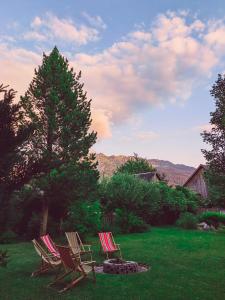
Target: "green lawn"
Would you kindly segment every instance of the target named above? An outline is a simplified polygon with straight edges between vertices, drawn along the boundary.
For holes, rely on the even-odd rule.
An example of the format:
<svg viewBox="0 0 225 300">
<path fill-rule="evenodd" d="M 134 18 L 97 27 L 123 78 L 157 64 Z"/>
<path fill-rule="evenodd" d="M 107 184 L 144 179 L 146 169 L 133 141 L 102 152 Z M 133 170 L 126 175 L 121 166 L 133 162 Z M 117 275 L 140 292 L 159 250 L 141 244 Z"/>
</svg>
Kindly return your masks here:
<svg viewBox="0 0 225 300">
<path fill-rule="evenodd" d="M 54 290 L 46 287 L 53 277 L 49 274 L 34 278 L 30 277 L 31 272 L 35 269 L 39 260 L 30 242 L 10 245 L 1 245 L 0 248 L 9 249 L 11 260 L 7 269 L 0 269 L 0 299 L 18 300 L 49 299 L 155 299 L 186 299 L 191 300 L 195 299 L 210 300 L 214 300 L 225 299 L 225 235 L 211 232 L 187 231 L 174 228 L 153 228 L 152 231 L 141 234 L 133 234 L 116 236 L 116 241 L 121 244 L 123 255 L 126 259 L 149 264 L 151 268 L 148 272 L 128 275 L 117 275 L 97 274 L 97 283 L 95 284 L 89 279 L 82 281 L 78 286 L 62 295 L 60 295 Z M 104 258 L 98 255 L 99 246 L 97 238 L 92 240 L 95 258 L 99 263 Z"/>
</svg>

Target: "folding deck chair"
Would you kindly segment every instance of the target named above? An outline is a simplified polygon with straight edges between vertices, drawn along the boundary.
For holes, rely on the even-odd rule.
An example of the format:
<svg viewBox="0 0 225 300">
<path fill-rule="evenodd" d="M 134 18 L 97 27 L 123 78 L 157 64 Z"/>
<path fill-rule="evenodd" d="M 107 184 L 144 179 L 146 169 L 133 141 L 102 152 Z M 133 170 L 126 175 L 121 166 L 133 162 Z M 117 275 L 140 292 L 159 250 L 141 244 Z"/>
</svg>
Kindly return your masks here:
<svg viewBox="0 0 225 300">
<path fill-rule="evenodd" d="M 47 248 L 50 253 L 57 258 L 61 258 L 60 257 L 58 250 L 56 248 L 55 243 L 54 243 L 49 235 L 50 234 L 45 234 L 47 235 L 44 235 L 40 237 L 43 242 Z"/>
<path fill-rule="evenodd" d="M 98 233 L 101 245 L 103 251 L 106 255 L 107 259 L 109 259 L 109 255 L 110 253 L 114 253 L 119 252 L 119 256 L 122 260 L 122 253 L 121 255 L 120 245 L 115 243 L 113 236 L 111 232 L 101 232 L 103 233 Z"/>
<path fill-rule="evenodd" d="M 92 261 L 92 254 L 91 245 L 89 245 L 83 244 L 79 236 L 78 232 L 65 232 L 66 236 L 67 239 L 72 252 L 72 253 L 76 255 L 78 252 L 80 256 L 80 257 L 86 254 L 90 254 L 90 261 Z"/>
<path fill-rule="evenodd" d="M 33 272 L 31 276 L 35 276 L 46 272 L 50 270 L 58 270 L 62 264 L 61 259 L 51 255 L 52 254 L 48 254 L 42 247 L 34 238 L 32 241 L 32 242 L 37 253 L 41 258 L 41 262 L 39 268 L 35 271 Z"/>
<path fill-rule="evenodd" d="M 88 262 L 82 263 L 80 261 L 79 255 L 74 255 L 71 253 L 71 249 L 69 247 L 61 246 L 57 246 L 58 251 L 63 264 L 65 269 L 65 272 L 54 281 L 51 285 L 56 283 L 68 275 L 72 273 L 75 276 L 70 283 L 66 285 L 63 289 L 58 292 L 65 292 L 65 291 L 75 286 L 78 282 L 87 277 L 87 276 L 91 271 L 93 274 L 94 283 L 96 280 L 94 266 L 95 265 L 95 261 Z"/>
</svg>

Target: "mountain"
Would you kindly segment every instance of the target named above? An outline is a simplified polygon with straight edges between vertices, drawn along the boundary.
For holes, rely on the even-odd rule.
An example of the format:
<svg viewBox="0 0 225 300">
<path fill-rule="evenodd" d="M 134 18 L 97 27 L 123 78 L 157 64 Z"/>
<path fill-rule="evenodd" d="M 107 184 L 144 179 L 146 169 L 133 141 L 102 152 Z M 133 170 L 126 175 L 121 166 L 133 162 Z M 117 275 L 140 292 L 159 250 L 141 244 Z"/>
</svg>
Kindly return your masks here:
<svg viewBox="0 0 225 300">
<path fill-rule="evenodd" d="M 181 164 L 174 164 L 171 162 L 163 160 L 153 159 L 148 159 L 149 163 L 153 165 L 157 170 L 159 174 L 165 174 L 167 180 L 170 185 L 182 185 L 187 179 L 195 170 L 195 168 Z M 111 176 L 116 169 L 122 164 L 126 162 L 128 159 L 132 157 L 133 156 L 115 155 L 107 156 L 107 155 L 100 153 L 95 155 L 99 163 L 98 168 L 101 176 Z"/>
</svg>

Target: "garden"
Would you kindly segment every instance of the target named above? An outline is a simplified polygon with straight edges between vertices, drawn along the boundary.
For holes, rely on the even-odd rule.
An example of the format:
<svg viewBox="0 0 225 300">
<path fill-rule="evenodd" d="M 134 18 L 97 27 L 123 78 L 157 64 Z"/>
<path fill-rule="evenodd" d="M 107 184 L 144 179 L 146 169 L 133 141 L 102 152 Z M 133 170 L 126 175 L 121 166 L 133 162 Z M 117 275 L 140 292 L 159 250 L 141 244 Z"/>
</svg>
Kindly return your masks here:
<svg viewBox="0 0 225 300">
<path fill-rule="evenodd" d="M 225 239 L 225 214 L 218 212 L 210 212 L 206 209 L 213 204 L 210 199 L 204 200 L 194 192 L 181 186 L 170 187 L 163 175 L 159 181 L 149 181 L 139 178 L 137 174 L 157 171 L 146 160 L 135 155 L 117 169 L 111 177 L 100 177 L 95 156 L 90 150 L 96 141 L 97 135 L 91 128 L 91 104 L 81 82 L 81 73 L 76 73 L 70 68 L 68 62 L 55 47 L 49 55 L 44 54 L 42 65 L 35 70 L 35 75 L 26 93 L 15 103 L 16 91 L 0 84 L 0 94 L 3 98 L 0 102 L 0 281 L 1 299 L 177 299 L 224 299 Z M 132 261 L 146 267 L 145 272 L 122 275 L 97 272 L 105 260 L 112 256 L 117 257 L 120 249 L 121 264 Z M 80 275 L 74 282 L 66 280 L 68 288 L 60 288 L 62 278 L 72 272 Z M 214 183 L 212 190 L 218 204 L 219 199 L 224 199 L 221 192 L 219 195 Z M 87 274 L 92 271 L 96 277 L 96 283 L 92 282 Z M 83 254 L 91 254 L 91 260 L 83 259 Z M 208 174 L 209 181 L 214 171 L 213 167 Z M 82 242 L 90 245 L 87 251 Z M 199 212 L 199 208 L 206 208 L 205 212 Z M 67 293 L 59 296 L 58 291 Z M 106 240 L 101 240 L 101 232 Z M 78 241 L 75 246 L 75 235 Z"/>
</svg>

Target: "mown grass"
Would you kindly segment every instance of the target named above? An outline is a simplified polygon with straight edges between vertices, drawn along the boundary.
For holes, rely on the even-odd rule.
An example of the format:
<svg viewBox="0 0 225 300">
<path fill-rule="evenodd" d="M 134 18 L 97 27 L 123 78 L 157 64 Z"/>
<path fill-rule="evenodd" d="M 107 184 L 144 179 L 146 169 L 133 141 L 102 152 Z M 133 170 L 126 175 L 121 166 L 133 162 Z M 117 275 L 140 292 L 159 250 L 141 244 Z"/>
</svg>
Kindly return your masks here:
<svg viewBox="0 0 225 300">
<path fill-rule="evenodd" d="M 31 272 L 35 269 L 39 261 L 39 259 L 30 243 L 23 243 L 7 245 L 1 245 L 0 249 L 8 249 L 11 259 L 7 269 L 0 268 L 0 299 L 18 300 L 53 299 L 146 299 L 166 300 L 185 299 L 219 300 L 225 299 L 225 235 L 212 232 L 187 231 L 174 228 L 153 228 L 150 232 L 139 234 L 133 234 L 116 236 L 116 240 L 121 246 L 124 258 L 148 264 L 152 267 L 148 272 L 128 275 L 119 275 L 97 274 L 97 283 L 95 284 L 89 279 L 82 281 L 78 286 L 62 295 L 59 295 L 56 290 L 47 288 L 47 284 L 51 281 L 53 275 L 49 274 L 34 278 L 30 277 Z M 94 257 L 98 262 L 102 261 L 103 257 L 99 255 L 99 246 L 97 238 L 93 238 L 91 241 L 93 245 Z"/>
</svg>

